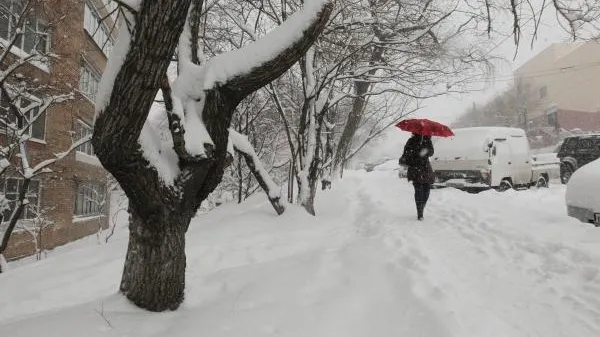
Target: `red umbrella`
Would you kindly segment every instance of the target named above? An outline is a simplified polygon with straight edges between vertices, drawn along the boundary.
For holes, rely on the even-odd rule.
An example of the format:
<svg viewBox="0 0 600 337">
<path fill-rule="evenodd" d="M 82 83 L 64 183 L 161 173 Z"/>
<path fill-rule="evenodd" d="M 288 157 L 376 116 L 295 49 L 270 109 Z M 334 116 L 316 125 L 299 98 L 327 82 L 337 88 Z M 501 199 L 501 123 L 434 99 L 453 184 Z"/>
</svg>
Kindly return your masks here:
<svg viewBox="0 0 600 337">
<path fill-rule="evenodd" d="M 430 136 L 449 137 L 454 135 L 454 134 L 449 127 L 443 124 L 433 121 L 426 119 L 406 119 L 394 125 L 402 130 L 406 131 L 420 135 L 426 136 Z"/>
</svg>

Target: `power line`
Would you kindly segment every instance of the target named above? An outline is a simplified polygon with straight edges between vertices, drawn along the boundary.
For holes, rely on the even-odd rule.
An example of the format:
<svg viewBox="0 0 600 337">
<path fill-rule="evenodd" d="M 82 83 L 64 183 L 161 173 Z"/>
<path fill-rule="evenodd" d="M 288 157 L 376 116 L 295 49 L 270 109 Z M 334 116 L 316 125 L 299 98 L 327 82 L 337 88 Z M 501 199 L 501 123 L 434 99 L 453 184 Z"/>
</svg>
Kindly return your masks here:
<svg viewBox="0 0 600 337">
<path fill-rule="evenodd" d="M 562 74 L 573 72 L 581 70 L 600 66 L 600 61 L 583 64 L 570 66 L 566 67 L 562 67 L 558 69 L 552 69 L 540 70 L 532 72 L 524 73 L 527 74 L 532 74 L 530 75 L 508 75 L 500 77 L 490 78 L 490 79 L 482 77 L 478 78 L 466 79 L 460 83 L 483 83 L 491 81 L 497 81 L 504 82 L 513 81 L 516 79 L 531 79 L 545 77 Z"/>
</svg>

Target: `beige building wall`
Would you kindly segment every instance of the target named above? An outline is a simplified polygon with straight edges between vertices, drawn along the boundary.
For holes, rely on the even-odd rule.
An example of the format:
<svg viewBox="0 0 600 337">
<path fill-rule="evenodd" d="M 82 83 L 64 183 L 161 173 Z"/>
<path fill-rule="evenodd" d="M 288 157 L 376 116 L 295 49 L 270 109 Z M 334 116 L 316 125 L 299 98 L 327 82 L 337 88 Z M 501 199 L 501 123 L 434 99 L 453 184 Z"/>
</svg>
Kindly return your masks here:
<svg viewBox="0 0 600 337">
<path fill-rule="evenodd" d="M 534 93 L 540 101 L 539 108 L 528 112 L 530 119 L 542 116 L 550 105 L 555 104 L 558 109 L 579 111 L 600 112 L 600 44 L 592 41 L 587 43 L 580 43 L 554 44 L 537 55 L 515 71 L 515 81 L 521 81 L 533 85 Z"/>
</svg>

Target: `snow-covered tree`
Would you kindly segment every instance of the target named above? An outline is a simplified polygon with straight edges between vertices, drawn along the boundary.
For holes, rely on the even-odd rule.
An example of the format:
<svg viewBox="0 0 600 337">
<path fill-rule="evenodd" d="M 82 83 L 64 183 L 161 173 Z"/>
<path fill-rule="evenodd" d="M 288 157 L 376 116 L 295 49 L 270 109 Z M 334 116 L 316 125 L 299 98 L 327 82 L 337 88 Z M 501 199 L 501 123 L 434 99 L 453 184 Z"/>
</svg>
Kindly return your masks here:
<svg viewBox="0 0 600 337">
<path fill-rule="evenodd" d="M 206 60 L 197 44 L 203 0 L 170 0 L 138 1 L 119 1 L 124 8 L 125 22 L 120 25 L 119 40 L 103 76 L 96 105 L 97 115 L 93 138 L 95 151 L 102 164 L 117 180 L 129 199 L 130 235 L 124 270 L 120 288 L 123 294 L 138 306 L 154 311 L 175 309 L 183 302 L 185 282 L 185 234 L 192 219 L 200 205 L 221 181 L 224 171 L 232 159 L 231 153 L 237 148 L 250 156 L 245 139 L 230 132 L 231 120 L 236 107 L 247 96 L 280 76 L 303 55 L 326 25 L 332 6 L 328 1 L 318 0 L 309 1 L 283 24 L 264 37 L 238 50 L 234 50 Z M 167 134 L 162 133 L 146 121 L 158 90 L 163 94 L 168 122 Z M 178 46 L 178 75 L 168 78 L 167 69 Z"/>
</svg>

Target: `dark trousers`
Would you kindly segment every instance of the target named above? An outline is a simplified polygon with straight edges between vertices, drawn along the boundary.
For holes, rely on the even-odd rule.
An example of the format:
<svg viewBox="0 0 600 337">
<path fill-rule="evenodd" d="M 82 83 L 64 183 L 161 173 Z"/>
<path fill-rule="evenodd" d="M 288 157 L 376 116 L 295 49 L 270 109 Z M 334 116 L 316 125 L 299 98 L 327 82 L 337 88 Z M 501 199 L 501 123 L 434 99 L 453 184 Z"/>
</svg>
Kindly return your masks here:
<svg viewBox="0 0 600 337">
<path fill-rule="evenodd" d="M 417 211 L 418 218 L 422 218 L 426 204 L 429 198 L 431 186 L 430 184 L 413 183 L 414 188 L 415 192 L 415 200 Z"/>
</svg>

